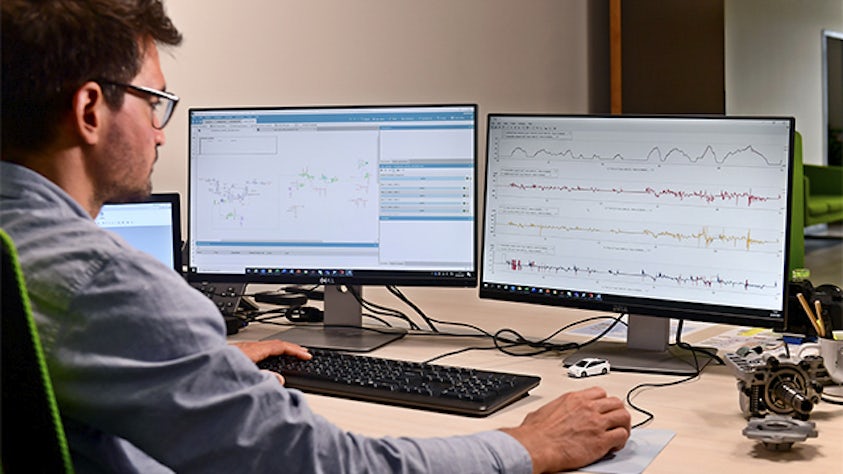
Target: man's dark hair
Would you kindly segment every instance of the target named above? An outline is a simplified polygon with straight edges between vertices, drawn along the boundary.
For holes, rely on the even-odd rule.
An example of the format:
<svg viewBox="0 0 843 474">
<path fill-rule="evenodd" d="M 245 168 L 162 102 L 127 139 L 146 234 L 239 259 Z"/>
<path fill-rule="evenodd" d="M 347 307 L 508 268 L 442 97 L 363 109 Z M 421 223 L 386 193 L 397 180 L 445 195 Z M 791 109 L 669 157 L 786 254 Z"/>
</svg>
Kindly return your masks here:
<svg viewBox="0 0 843 474">
<path fill-rule="evenodd" d="M 73 93 L 85 82 L 96 78 L 119 82 L 130 82 L 140 71 L 144 57 L 144 40 L 151 39 L 159 44 L 176 45 L 181 43 L 182 37 L 167 15 L 161 0 L 2 0 L 2 40 L 0 44 L 2 59 L 2 158 L 8 159 L 7 153 L 18 151 L 36 151 L 52 140 L 60 117 L 71 109 Z M 124 95 L 120 88 L 104 87 L 106 103 L 115 108 L 121 106 Z"/>
</svg>

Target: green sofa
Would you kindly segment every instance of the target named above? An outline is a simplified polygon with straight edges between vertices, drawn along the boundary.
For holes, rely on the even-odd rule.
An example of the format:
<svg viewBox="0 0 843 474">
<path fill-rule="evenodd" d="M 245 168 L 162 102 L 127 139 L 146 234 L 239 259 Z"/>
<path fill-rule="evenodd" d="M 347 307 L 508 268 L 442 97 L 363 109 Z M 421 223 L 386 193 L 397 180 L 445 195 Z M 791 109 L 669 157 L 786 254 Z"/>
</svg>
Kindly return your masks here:
<svg viewBox="0 0 843 474">
<path fill-rule="evenodd" d="M 796 132 L 794 139 L 794 156 L 790 245 L 790 271 L 804 267 L 805 249 L 805 241 L 804 228 L 816 224 L 835 222 L 843 219 L 843 167 L 833 166 L 804 165 L 802 155 L 802 138 L 800 133 Z"/>
<path fill-rule="evenodd" d="M 843 220 L 843 166 L 823 166 L 803 164 L 805 205 L 804 222 L 806 227 L 817 224 L 829 223 Z"/>
</svg>

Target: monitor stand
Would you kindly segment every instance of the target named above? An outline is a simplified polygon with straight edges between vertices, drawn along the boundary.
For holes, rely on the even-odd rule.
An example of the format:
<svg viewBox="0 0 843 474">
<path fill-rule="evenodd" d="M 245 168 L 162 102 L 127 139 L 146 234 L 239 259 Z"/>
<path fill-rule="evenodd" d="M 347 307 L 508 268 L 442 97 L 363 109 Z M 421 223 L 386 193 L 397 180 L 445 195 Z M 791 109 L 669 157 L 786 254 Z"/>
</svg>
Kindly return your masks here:
<svg viewBox="0 0 843 474">
<path fill-rule="evenodd" d="M 343 285 L 337 286 L 325 286 L 324 297 L 324 323 L 319 326 L 299 326 L 276 333 L 263 339 L 278 339 L 299 344 L 311 348 L 329 349 L 356 352 L 368 352 L 401 338 L 406 334 L 406 330 L 399 328 L 380 327 L 376 328 L 367 328 L 362 326 L 362 306 L 349 288 Z M 356 293 L 362 296 L 362 290 L 359 286 L 355 286 Z"/>
<path fill-rule="evenodd" d="M 583 348 L 564 359 L 564 366 L 569 366 L 586 357 L 602 358 L 609 361 L 611 370 L 686 376 L 695 375 L 709 364 L 713 358 L 700 351 L 696 351 L 696 362 L 692 351 L 669 344 L 670 318 L 629 315 L 626 343 L 609 341 L 599 341 Z"/>
</svg>

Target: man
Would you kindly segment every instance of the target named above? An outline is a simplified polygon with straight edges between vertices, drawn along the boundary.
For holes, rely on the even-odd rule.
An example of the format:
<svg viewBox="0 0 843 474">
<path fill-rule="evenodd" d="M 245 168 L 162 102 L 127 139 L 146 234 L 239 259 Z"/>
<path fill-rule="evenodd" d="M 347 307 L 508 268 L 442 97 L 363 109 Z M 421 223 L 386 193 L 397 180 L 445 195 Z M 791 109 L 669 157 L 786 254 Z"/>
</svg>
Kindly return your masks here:
<svg viewBox="0 0 843 474">
<path fill-rule="evenodd" d="M 630 418 L 621 401 L 596 388 L 565 394 L 526 417 L 520 426 L 464 436 L 436 439 L 370 438 L 344 432 L 309 410 L 302 393 L 284 388 L 274 376 L 258 370 L 253 362 L 270 355 L 286 353 L 308 359 L 309 353 L 297 345 L 273 341 L 235 347 L 226 343 L 224 325 L 214 305 L 169 269 L 98 228 L 93 220 L 104 202 L 131 199 L 149 194 L 151 172 L 177 97 L 165 91 L 165 81 L 160 66 L 158 45 L 178 45 L 182 39 L 157 0 L 2 0 L 2 161 L 0 165 L 0 224 L 16 243 L 76 469 L 85 472 L 268 472 L 551 472 L 583 466 L 624 445 L 630 431 Z"/>
</svg>

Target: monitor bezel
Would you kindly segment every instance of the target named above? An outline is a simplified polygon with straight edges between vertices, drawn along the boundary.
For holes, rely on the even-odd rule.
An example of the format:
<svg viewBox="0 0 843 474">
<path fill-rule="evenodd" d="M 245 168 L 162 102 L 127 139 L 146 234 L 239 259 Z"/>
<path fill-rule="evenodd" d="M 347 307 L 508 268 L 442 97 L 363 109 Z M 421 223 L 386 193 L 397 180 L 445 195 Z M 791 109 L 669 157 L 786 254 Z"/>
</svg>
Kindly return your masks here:
<svg viewBox="0 0 843 474">
<path fill-rule="evenodd" d="M 271 274 L 247 273 L 198 273 L 190 264 L 190 251 L 185 251 L 186 277 L 189 282 L 220 282 L 293 285 L 301 284 L 371 286 L 379 285 L 474 288 L 478 283 L 479 209 L 479 176 L 481 164 L 479 160 L 478 135 L 481 124 L 478 104 L 469 102 L 441 102 L 443 103 L 346 105 L 339 104 L 280 106 L 206 106 L 189 108 L 187 116 L 188 134 L 188 175 L 187 218 L 189 224 L 193 210 L 192 202 L 193 194 L 191 174 L 193 163 L 191 157 L 192 150 L 191 125 L 195 113 L 219 112 L 272 111 L 276 110 L 283 111 L 350 110 L 373 109 L 471 108 L 474 112 L 474 127 L 472 135 L 473 159 L 473 219 L 471 248 L 472 262 L 471 271 L 367 270 L 352 269 L 352 276 L 320 273 L 321 268 L 301 269 L 301 273 Z M 192 227 L 188 225 L 186 246 L 190 246 Z M 433 275 L 433 273 L 447 273 L 451 275 Z"/>
<path fill-rule="evenodd" d="M 111 201 L 103 204 L 110 205 L 161 203 L 169 203 L 171 207 L 171 217 L 173 264 L 174 270 L 181 274 L 183 273 L 182 245 L 181 220 L 180 193 L 176 192 L 159 192 L 151 194 L 144 198 L 130 201 Z"/>
<path fill-rule="evenodd" d="M 484 184 L 480 198 L 483 203 L 483 213 L 480 217 L 481 224 L 480 271 L 478 278 L 479 298 L 486 299 L 599 311 L 623 314 L 690 320 L 702 322 L 770 328 L 781 331 L 786 325 L 788 309 L 788 292 L 790 253 L 790 230 L 792 223 L 795 119 L 791 116 L 741 116 L 682 114 L 631 114 L 627 115 L 587 114 L 497 113 L 488 113 L 486 123 L 486 153 L 483 172 Z M 569 297 L 557 294 L 561 289 L 531 287 L 487 281 L 484 269 L 486 253 L 485 240 L 487 223 L 486 212 L 488 192 L 489 129 L 494 119 L 499 118 L 533 118 L 614 119 L 618 120 L 635 119 L 753 120 L 760 121 L 778 120 L 790 122 L 787 185 L 788 197 L 786 204 L 783 269 L 786 281 L 782 281 L 780 317 L 771 317 L 762 310 L 724 305 L 714 305 L 707 303 L 691 303 L 678 300 L 667 300 L 610 295 L 608 299 L 595 300 L 587 297 Z"/>
</svg>

